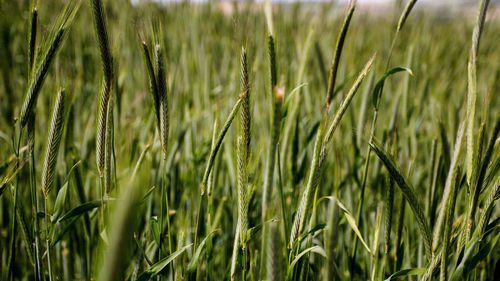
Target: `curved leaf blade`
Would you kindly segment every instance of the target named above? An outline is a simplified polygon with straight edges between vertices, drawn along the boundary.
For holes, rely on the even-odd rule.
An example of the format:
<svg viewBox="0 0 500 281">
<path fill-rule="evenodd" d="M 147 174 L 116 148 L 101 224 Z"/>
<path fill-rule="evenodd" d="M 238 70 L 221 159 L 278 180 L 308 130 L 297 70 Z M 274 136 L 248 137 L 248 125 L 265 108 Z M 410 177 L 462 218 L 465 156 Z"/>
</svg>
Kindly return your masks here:
<svg viewBox="0 0 500 281">
<path fill-rule="evenodd" d="M 145 281 L 149 280 L 160 272 L 177 257 L 183 253 L 186 250 L 192 246 L 192 244 L 190 244 L 176 251 L 167 257 L 164 258 L 151 266 L 136 279 L 136 281 Z"/>
<path fill-rule="evenodd" d="M 373 105 L 376 111 L 378 111 L 379 106 L 383 88 L 386 79 L 395 74 L 399 72 L 407 71 L 410 75 L 414 75 L 411 69 L 403 67 L 394 67 L 386 72 L 377 82 L 373 91 L 372 95 L 372 99 Z"/>
<path fill-rule="evenodd" d="M 386 279 L 384 280 L 387 281 L 395 280 L 399 277 L 407 276 L 412 275 L 418 275 L 423 274 L 426 272 L 426 268 L 411 268 L 409 269 L 404 269 L 396 272 L 391 275 Z"/>
</svg>

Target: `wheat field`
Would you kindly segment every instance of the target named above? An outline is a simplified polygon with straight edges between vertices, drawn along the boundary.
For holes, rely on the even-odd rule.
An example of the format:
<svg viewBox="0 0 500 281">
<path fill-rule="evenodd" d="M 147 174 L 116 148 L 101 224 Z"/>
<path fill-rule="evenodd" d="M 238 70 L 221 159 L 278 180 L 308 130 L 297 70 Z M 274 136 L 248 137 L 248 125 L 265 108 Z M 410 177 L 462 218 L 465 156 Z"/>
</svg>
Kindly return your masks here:
<svg viewBox="0 0 500 281">
<path fill-rule="evenodd" d="M 396 0 L 380 6 L 344 1 L 278 3 L 245 1 L 172 2 L 165 5 L 150 1 L 109 0 L 1 0 L 0 5 L 0 248 L 1 280 L 302 280 L 498 280 L 500 273 L 500 210 L 495 206 L 500 196 L 500 151 L 497 142 L 500 132 L 500 20 L 496 1 L 482 0 L 455 8 L 412 0 Z"/>
</svg>

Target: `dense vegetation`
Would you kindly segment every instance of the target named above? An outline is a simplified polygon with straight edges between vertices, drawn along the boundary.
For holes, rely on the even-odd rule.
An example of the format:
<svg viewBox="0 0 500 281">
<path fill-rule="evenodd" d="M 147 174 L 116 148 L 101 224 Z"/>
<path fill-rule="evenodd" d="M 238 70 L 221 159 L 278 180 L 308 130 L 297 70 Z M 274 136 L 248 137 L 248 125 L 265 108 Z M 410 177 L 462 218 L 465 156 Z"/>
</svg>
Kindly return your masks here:
<svg viewBox="0 0 500 281">
<path fill-rule="evenodd" d="M 1 280 L 397 280 L 491 280 L 500 275 L 500 211 L 494 206 L 500 196 L 500 153 L 497 142 L 500 131 L 500 101 L 495 98 L 500 89 L 500 24 L 490 13 L 496 7 L 487 0 L 479 0 L 475 8 L 453 11 L 435 6 L 420 7 L 416 0 L 397 1 L 386 11 L 359 9 L 354 1 L 344 6 L 333 3 L 297 4 L 206 3 L 202 4 L 178 3 L 164 6 L 145 1 L 133 5 L 126 0 L 48 1 L 0 1 L 0 82 L 0 246 Z"/>
</svg>

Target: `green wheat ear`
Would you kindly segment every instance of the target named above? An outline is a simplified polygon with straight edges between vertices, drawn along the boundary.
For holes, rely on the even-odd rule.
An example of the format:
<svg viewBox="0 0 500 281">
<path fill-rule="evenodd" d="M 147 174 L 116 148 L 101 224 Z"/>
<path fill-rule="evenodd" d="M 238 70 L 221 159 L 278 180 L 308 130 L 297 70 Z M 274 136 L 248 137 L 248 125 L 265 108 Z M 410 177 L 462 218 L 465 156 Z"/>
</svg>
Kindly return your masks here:
<svg viewBox="0 0 500 281">
<path fill-rule="evenodd" d="M 111 95 L 111 91 L 110 84 L 103 82 L 101 85 L 100 98 L 98 116 L 97 132 L 96 141 L 96 155 L 98 172 L 100 177 L 104 177 L 104 172 L 106 159 L 105 155 L 106 153 L 106 139 L 109 137 L 107 133 L 108 131 L 108 112 Z"/>
<path fill-rule="evenodd" d="M 426 250 L 429 258 L 432 257 L 432 238 L 428 224 L 425 217 L 423 209 L 415 193 L 414 189 L 410 183 L 402 173 L 399 167 L 395 163 L 391 156 L 390 156 L 373 138 L 369 144 L 372 149 L 377 155 L 389 172 L 390 176 L 392 177 L 399 187 L 403 194 L 406 200 L 409 204 L 417 220 L 419 229 L 423 237 Z"/>
<path fill-rule="evenodd" d="M 352 1 L 350 5 L 345 17 L 341 30 L 338 35 L 334 53 L 332 64 L 330 69 L 329 80 L 326 99 L 326 106 L 329 107 L 334 94 L 334 90 L 336 82 L 337 73 L 341 55 L 344 43 L 348 30 L 356 5 L 356 1 Z"/>
<path fill-rule="evenodd" d="M 36 41 L 36 35 L 32 35 L 32 39 L 30 43 L 30 47 L 29 60 L 33 63 L 27 90 L 21 110 L 20 115 L 21 126 L 24 127 L 27 123 L 29 116 L 34 110 L 35 105 L 49 68 L 57 53 L 64 41 L 64 39 L 67 34 L 77 12 L 80 4 L 79 0 L 69 1 L 64 10 L 57 19 L 53 25 L 46 40 L 39 50 L 40 55 L 34 63 L 34 45 Z M 34 23 L 31 25 L 32 32 L 35 32 L 36 28 L 36 12 L 33 16 Z"/>
<path fill-rule="evenodd" d="M 111 136 L 106 135 L 108 131 L 107 127 L 108 123 L 107 117 L 108 107 L 112 92 L 113 66 L 110 48 L 103 5 L 101 0 L 90 0 L 91 4 L 94 23 L 94 27 L 103 69 L 103 79 L 100 93 L 97 128 L 96 147 L 96 151 L 97 167 L 100 178 L 104 177 L 106 157 L 106 139 Z"/>
<path fill-rule="evenodd" d="M 149 90 L 153 100 L 153 104 L 156 118 L 157 122 L 158 131 L 160 131 L 159 103 L 159 98 L 157 85 L 155 72 L 154 70 L 150 52 L 149 47 L 145 41 L 141 40 L 141 44 L 144 62 L 145 62 L 148 75 Z"/>
<path fill-rule="evenodd" d="M 112 57 L 109 42 L 106 22 L 106 18 L 103 5 L 102 0 L 90 0 L 91 4 L 94 22 L 94 26 L 101 58 L 102 68 L 103 66 L 104 79 L 105 83 L 110 83 L 113 78 L 113 68 Z"/>
<path fill-rule="evenodd" d="M 240 67 L 241 75 L 241 88 L 242 108 L 240 116 L 241 120 L 241 125 L 243 132 L 243 140 L 245 144 L 246 148 L 246 155 L 245 157 L 247 162 L 250 153 L 251 133 L 251 118 L 250 95 L 250 91 L 248 70 L 248 66 L 246 49 L 242 47 L 241 56 L 241 69 Z"/>
<path fill-rule="evenodd" d="M 399 19 L 397 27 L 397 32 L 399 32 L 403 27 L 410 13 L 417 1 L 418 0 L 412 0 L 408 2 L 404 10 Z"/>
<path fill-rule="evenodd" d="M 166 160 L 167 152 L 169 125 L 168 97 L 167 96 L 166 74 L 164 62 L 163 51 L 160 45 L 158 43 L 155 47 L 156 61 L 156 75 L 157 91 L 159 103 L 159 118 L 160 122 L 159 126 L 160 130 L 160 136 L 163 155 Z"/>
<path fill-rule="evenodd" d="M 66 106 L 67 99 L 64 88 L 61 88 L 58 93 L 57 97 L 52 114 L 49 130 L 44 161 L 42 177 L 42 191 L 47 198 L 51 187 L 53 183 L 56 172 L 57 155 L 59 150 L 60 142 L 64 127 L 64 121 Z"/>
</svg>

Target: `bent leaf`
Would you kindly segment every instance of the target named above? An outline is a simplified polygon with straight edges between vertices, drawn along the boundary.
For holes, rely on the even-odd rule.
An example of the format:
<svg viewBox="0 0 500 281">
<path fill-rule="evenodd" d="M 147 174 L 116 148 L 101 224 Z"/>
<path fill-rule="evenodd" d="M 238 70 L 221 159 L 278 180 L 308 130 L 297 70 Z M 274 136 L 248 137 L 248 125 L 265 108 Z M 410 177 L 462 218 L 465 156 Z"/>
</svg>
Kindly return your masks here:
<svg viewBox="0 0 500 281">
<path fill-rule="evenodd" d="M 373 91 L 372 97 L 373 105 L 376 111 L 378 111 L 379 106 L 383 88 L 386 79 L 390 76 L 395 74 L 399 72 L 405 71 L 409 73 L 411 75 L 413 75 L 412 70 L 408 68 L 402 67 L 395 67 L 386 72 L 377 82 Z"/>
<path fill-rule="evenodd" d="M 92 209 L 100 207 L 102 203 L 102 200 L 93 200 L 95 201 L 90 201 L 82 204 L 74 208 L 69 211 L 62 217 L 58 220 L 60 222 L 68 219 L 82 214 L 92 210 Z"/>
<path fill-rule="evenodd" d="M 385 281 L 389 281 L 397 279 L 399 277 L 413 275 L 418 275 L 422 274 L 426 272 L 426 269 L 424 268 L 412 268 L 408 269 L 404 269 L 394 273 L 388 277 Z"/>
<path fill-rule="evenodd" d="M 313 246 L 311 247 L 306 249 L 296 256 L 289 266 L 287 271 L 287 275 L 290 275 L 293 271 L 295 264 L 306 254 L 310 252 L 319 254 L 320 255 L 326 258 L 327 258 L 327 255 L 323 248 L 319 246 Z"/>
<path fill-rule="evenodd" d="M 208 239 L 209 238 L 221 229 L 216 229 L 206 236 L 201 242 L 195 252 L 191 260 L 188 265 L 188 271 L 189 273 L 193 273 L 196 271 L 199 259 L 199 258 L 206 243 Z"/>
<path fill-rule="evenodd" d="M 363 245 L 370 254 L 372 256 L 372 252 L 365 240 L 362 236 L 360 231 L 356 224 L 356 220 L 349 210 L 344 205 L 337 197 L 333 196 L 326 196 L 325 199 L 328 199 L 333 201 L 340 207 L 344 214 L 349 225 L 358 237 Z"/>
<path fill-rule="evenodd" d="M 176 251 L 167 257 L 164 258 L 158 262 L 149 267 L 149 268 L 138 277 L 136 281 L 145 281 L 149 280 L 160 272 L 177 257 L 183 253 L 184 251 L 192 246 L 192 244 L 190 244 Z"/>
</svg>

